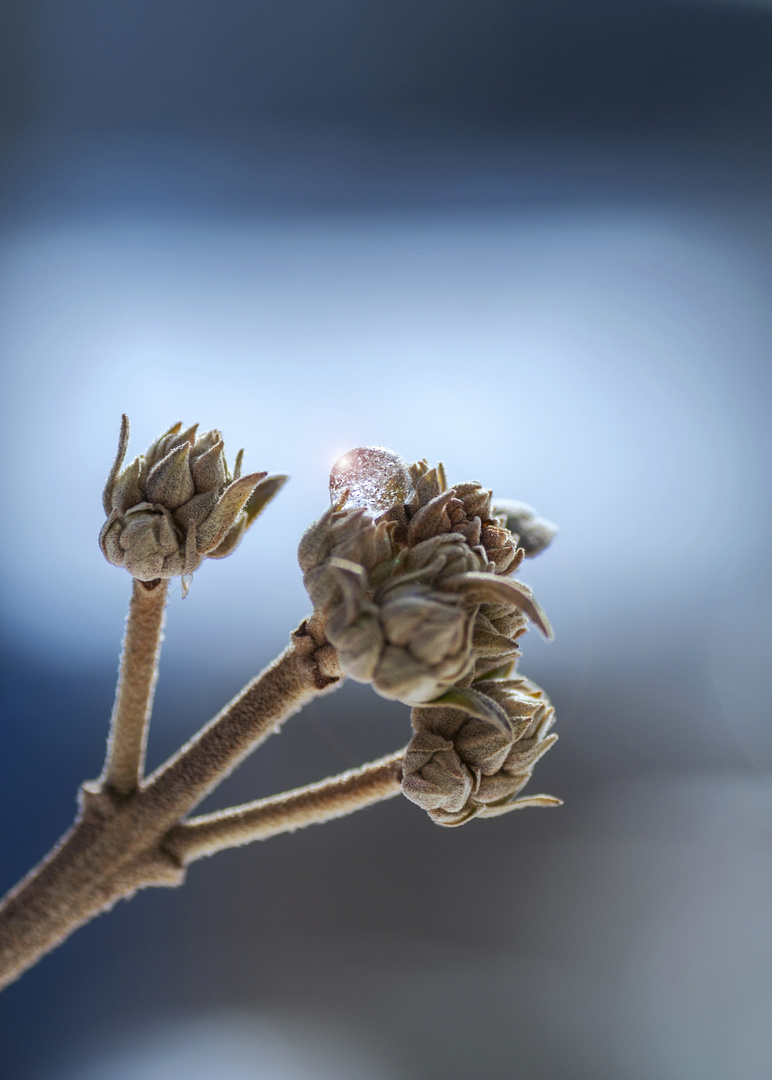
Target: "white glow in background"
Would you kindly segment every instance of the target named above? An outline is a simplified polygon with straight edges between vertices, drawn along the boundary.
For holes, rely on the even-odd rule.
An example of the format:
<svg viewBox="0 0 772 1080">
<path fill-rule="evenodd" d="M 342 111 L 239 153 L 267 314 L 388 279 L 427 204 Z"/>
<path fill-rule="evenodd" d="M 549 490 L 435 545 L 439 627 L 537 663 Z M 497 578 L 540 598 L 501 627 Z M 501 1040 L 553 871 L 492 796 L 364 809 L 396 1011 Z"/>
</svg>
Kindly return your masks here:
<svg viewBox="0 0 772 1080">
<path fill-rule="evenodd" d="M 239 657 L 279 644 L 308 607 L 294 557 L 301 530 L 325 508 L 328 469 L 340 453 L 362 443 L 389 445 L 408 458 L 442 459 L 452 480 L 478 479 L 501 494 L 532 502 L 563 530 L 549 554 L 525 567 L 561 637 L 609 613 L 676 611 L 715 584 L 717 572 L 756 550 L 769 523 L 765 473 L 770 322 L 765 264 L 741 231 L 722 230 L 698 213 L 622 208 L 615 212 L 572 209 L 536 216 L 359 216 L 170 225 L 151 221 L 51 226 L 6 235 L 0 271 L 0 345 L 6 369 L 0 435 L 5 500 L 0 571 L 7 632 L 28 646 L 66 658 L 115 654 L 129 583 L 97 551 L 101 490 L 114 450 L 121 411 L 129 413 L 133 428 L 130 455 L 138 452 L 176 419 L 222 429 L 230 455 L 244 445 L 247 467 L 290 472 L 291 481 L 232 558 L 200 569 L 181 613 L 178 594 L 172 600 L 169 657 L 211 657 L 213 627 L 218 654 Z"/>
<path fill-rule="evenodd" d="M 106 1076 L 125 1080 L 298 1080 L 384 1080 L 393 1074 L 354 1041 L 350 1033 L 308 1032 L 308 1023 L 289 1026 L 244 1015 L 220 1012 L 161 1026 L 155 1031 L 142 1031 L 141 1038 L 124 1039 L 90 1061 L 80 1061 L 74 1069 L 58 1074 L 65 1080 L 103 1080 Z"/>
</svg>

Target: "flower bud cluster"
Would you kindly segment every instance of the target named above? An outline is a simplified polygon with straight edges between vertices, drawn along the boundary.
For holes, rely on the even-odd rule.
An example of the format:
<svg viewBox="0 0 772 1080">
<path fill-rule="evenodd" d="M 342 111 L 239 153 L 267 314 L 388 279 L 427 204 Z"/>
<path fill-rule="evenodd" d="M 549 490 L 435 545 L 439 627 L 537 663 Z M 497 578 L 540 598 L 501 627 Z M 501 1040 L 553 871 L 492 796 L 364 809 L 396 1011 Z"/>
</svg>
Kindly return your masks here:
<svg viewBox="0 0 772 1080">
<path fill-rule="evenodd" d="M 233 476 L 227 466 L 221 434 L 214 430 L 197 437 L 197 424 L 184 431 L 178 422 L 122 471 L 129 435 L 128 419 L 123 417 L 117 456 L 105 488 L 103 499 L 107 519 L 100 533 L 100 546 L 106 558 L 114 565 L 124 567 L 138 580 L 147 581 L 193 573 L 204 557 L 222 558 L 233 552 L 248 527 L 285 481 L 285 476 L 268 477 L 264 471 L 241 477 L 242 450 L 237 456 Z"/>
<path fill-rule="evenodd" d="M 404 757 L 402 789 L 407 798 L 427 811 L 435 823 L 447 826 L 461 825 L 475 817 L 490 817 L 527 806 L 559 805 L 560 800 L 544 795 L 516 798 L 530 777 L 536 763 L 558 738 L 549 732 L 554 720 L 554 710 L 541 690 L 527 679 L 520 677 L 506 680 L 482 680 L 474 683 L 474 697 L 501 714 L 504 723 L 495 725 L 461 708 L 447 707 L 417 707 L 412 710 L 412 721 L 415 732 Z"/>
<path fill-rule="evenodd" d="M 326 638 L 337 648 L 342 671 L 357 680 L 370 682 L 381 695 L 415 705 L 433 701 L 455 686 L 465 685 L 510 664 L 519 654 L 517 639 L 525 632 L 529 618 L 549 635 L 549 626 L 526 586 L 507 578 L 524 557 L 515 537 L 491 511 L 491 492 L 472 482 L 448 489 L 441 466 L 431 469 L 423 461 L 409 468 L 413 489 L 409 497 L 375 516 L 367 507 L 348 504 L 342 499 L 310 527 L 300 543 L 299 560 L 317 618 L 325 625 Z M 365 450 L 346 454 L 357 483 L 362 483 L 359 455 Z M 391 452 L 383 451 L 389 469 L 400 468 Z M 336 474 L 336 493 L 342 489 L 339 470 Z M 373 483 L 367 483 L 367 498 L 372 499 Z M 366 448 L 368 462 L 373 460 L 374 448 Z"/>
</svg>

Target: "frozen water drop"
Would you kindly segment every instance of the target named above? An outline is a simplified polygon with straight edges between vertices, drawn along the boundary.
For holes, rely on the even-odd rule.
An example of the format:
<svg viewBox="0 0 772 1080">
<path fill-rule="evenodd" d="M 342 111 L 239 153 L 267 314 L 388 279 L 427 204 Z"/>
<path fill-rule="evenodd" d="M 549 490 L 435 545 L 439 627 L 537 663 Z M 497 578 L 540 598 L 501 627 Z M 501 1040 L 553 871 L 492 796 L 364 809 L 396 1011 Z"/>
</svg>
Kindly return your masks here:
<svg viewBox="0 0 772 1080">
<path fill-rule="evenodd" d="M 344 508 L 363 507 L 374 515 L 378 515 L 397 503 L 404 503 L 412 494 L 412 486 L 408 465 L 399 455 L 384 447 L 375 446 L 352 449 L 337 460 L 330 474 L 330 495 L 333 506 L 337 506 L 345 496 Z"/>
</svg>

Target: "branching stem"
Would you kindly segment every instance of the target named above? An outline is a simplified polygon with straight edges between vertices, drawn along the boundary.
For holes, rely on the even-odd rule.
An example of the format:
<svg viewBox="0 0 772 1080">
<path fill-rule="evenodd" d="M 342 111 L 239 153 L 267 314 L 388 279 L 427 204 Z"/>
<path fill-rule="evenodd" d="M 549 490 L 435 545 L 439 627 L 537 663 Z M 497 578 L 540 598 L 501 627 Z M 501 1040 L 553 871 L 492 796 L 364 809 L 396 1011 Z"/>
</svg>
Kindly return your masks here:
<svg viewBox="0 0 772 1080">
<path fill-rule="evenodd" d="M 166 827 L 178 821 L 193 809 L 247 756 L 281 725 L 283 721 L 297 712 L 314 697 L 339 685 L 340 672 L 331 647 L 325 643 L 319 646 L 314 626 L 304 621 L 291 637 L 290 643 L 281 655 L 247 686 L 212 720 L 146 781 L 142 793 L 145 804 Z"/>
<path fill-rule="evenodd" d="M 127 791 L 128 777 L 136 777 L 145 736 L 137 737 L 137 726 L 120 720 L 113 725 L 108 766 L 99 781 L 82 786 L 80 811 L 71 830 L 52 851 L 0 904 L 0 988 L 10 982 L 87 921 L 143 886 L 180 884 L 184 878 L 184 864 L 165 847 L 165 837 L 221 780 L 288 717 L 317 695 L 340 684 L 336 655 L 311 619 L 294 631 L 289 647 L 196 736 L 145 782 Z M 119 757 L 115 747 L 134 747 L 133 756 L 127 751 L 124 759 L 135 763 L 123 771 L 123 790 L 109 778 L 121 771 L 109 768 Z M 129 690 L 119 690 L 114 717 L 139 716 L 141 710 L 122 707 Z M 153 671 L 164 605 L 157 604 L 157 630 L 150 666 Z M 144 682 L 143 733 L 154 678 Z M 127 644 L 121 672 L 133 674 L 133 653 Z M 133 603 L 126 640 L 129 644 L 136 629 L 137 609 Z M 124 688 L 133 680 L 124 678 Z"/>
</svg>

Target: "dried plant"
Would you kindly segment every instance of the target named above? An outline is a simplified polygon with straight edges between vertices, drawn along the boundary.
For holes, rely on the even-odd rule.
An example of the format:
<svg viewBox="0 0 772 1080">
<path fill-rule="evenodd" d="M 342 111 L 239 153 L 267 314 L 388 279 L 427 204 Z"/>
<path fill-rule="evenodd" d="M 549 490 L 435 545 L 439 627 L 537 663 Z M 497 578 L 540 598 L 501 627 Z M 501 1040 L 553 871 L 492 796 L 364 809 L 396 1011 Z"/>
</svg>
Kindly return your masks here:
<svg viewBox="0 0 772 1080">
<path fill-rule="evenodd" d="M 117 455 L 104 492 L 106 520 L 98 541 L 107 560 L 132 574 L 133 584 L 104 768 L 99 780 L 83 783 L 73 828 L 0 905 L 0 987 L 12 981 L 85 922 L 142 887 L 182 884 L 188 864 L 205 855 L 338 817 L 402 792 L 440 825 L 451 826 L 529 806 L 555 806 L 561 801 L 548 795 L 517 797 L 537 762 L 558 737 L 549 733 L 555 714 L 543 691 L 514 671 L 529 620 L 549 637 L 551 628 L 528 588 L 510 576 L 525 558 L 544 550 L 557 530 L 525 504 L 492 501 L 491 492 L 474 482 L 448 487 L 442 466 L 410 465 L 381 446 L 354 449 L 337 462 L 330 477 L 331 508 L 307 530 L 300 543 L 299 560 L 314 612 L 292 633 L 288 647 L 191 740 L 150 776 L 145 776 L 144 757 L 161 644 L 168 579 L 192 575 L 204 559 L 228 556 L 287 478 L 259 472 L 241 476 L 241 451 L 230 474 L 220 434 L 175 425 L 124 469 L 129 422 L 123 417 Z M 190 817 L 192 811 L 241 761 L 313 697 L 336 689 L 346 676 L 371 684 L 379 694 L 411 705 L 414 735 L 405 749 L 318 783 L 212 814 Z"/>
</svg>

